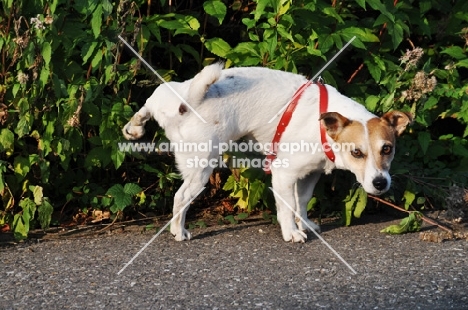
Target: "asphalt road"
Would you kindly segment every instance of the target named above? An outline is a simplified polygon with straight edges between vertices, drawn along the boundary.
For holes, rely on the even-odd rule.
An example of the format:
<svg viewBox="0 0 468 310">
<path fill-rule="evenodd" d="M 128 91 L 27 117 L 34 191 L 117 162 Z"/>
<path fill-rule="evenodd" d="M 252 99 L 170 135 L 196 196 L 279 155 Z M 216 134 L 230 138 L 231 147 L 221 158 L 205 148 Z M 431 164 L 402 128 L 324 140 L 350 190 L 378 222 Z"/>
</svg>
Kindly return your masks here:
<svg viewBox="0 0 468 310">
<path fill-rule="evenodd" d="M 192 230 L 194 239 L 188 242 L 175 242 L 166 230 L 153 242 L 118 276 L 119 271 L 154 235 L 155 231 L 140 232 L 134 228 L 99 236 L 72 238 L 44 241 L 31 241 L 21 244 L 0 247 L 0 309 L 322 309 L 468 309 L 468 242 L 463 240 L 438 243 L 420 241 L 418 233 L 395 236 L 389 236 L 379 233 L 380 229 L 400 220 L 378 222 L 373 220 L 369 223 L 347 227 L 323 226 L 322 237 L 358 272 L 354 275 L 322 242 L 311 234 L 306 244 L 293 244 L 282 241 L 279 226 L 259 221 L 249 221 L 237 225 L 219 226 Z"/>
</svg>

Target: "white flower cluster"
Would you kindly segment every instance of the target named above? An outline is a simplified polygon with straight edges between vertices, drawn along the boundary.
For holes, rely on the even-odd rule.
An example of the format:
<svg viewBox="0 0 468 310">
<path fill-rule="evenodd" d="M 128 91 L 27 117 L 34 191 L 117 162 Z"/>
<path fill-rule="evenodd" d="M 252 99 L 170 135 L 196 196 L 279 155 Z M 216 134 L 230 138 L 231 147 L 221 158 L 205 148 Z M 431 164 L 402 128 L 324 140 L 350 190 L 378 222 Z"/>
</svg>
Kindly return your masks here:
<svg viewBox="0 0 468 310">
<path fill-rule="evenodd" d="M 49 25 L 52 24 L 53 20 L 53 17 L 52 17 L 48 15 L 48 16 L 44 18 L 44 21 L 41 21 L 41 16 L 39 13 L 37 16 L 30 19 L 30 22 L 35 29 L 39 29 L 41 30 L 45 29 L 45 25 Z"/>
</svg>

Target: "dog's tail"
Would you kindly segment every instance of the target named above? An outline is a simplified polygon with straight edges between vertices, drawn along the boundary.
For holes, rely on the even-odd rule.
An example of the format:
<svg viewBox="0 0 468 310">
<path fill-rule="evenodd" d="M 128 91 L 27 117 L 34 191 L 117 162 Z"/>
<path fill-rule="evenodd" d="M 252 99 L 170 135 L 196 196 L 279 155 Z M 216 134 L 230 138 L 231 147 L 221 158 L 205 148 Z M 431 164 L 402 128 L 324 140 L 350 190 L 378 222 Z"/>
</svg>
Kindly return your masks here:
<svg viewBox="0 0 468 310">
<path fill-rule="evenodd" d="M 136 140 L 140 138 L 144 135 L 145 131 L 144 127 L 146 122 L 151 118 L 151 114 L 145 106 L 143 106 L 131 119 L 124 127 L 122 130 L 124 137 L 128 140 Z"/>
<path fill-rule="evenodd" d="M 198 106 L 202 101 L 204 97 L 210 86 L 216 82 L 220 78 L 224 63 L 220 62 L 213 64 L 206 67 L 199 73 L 194 77 L 190 85 L 189 90 L 188 103 L 193 107 Z"/>
</svg>

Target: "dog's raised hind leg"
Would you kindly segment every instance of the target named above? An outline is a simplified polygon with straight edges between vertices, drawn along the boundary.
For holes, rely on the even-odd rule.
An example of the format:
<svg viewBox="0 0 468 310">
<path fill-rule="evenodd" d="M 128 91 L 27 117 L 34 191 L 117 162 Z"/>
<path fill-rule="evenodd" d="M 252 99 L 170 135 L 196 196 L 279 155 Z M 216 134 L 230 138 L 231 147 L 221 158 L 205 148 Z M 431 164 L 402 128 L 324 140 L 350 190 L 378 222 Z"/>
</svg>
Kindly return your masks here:
<svg viewBox="0 0 468 310">
<path fill-rule="evenodd" d="M 319 225 L 308 219 L 307 214 L 307 205 L 313 194 L 315 186 L 320 178 L 321 174 L 320 172 L 313 172 L 304 178 L 297 181 L 296 184 L 296 191 L 295 195 L 296 201 L 296 213 L 295 217 L 298 228 L 302 231 L 309 231 L 312 229 L 317 232 L 320 233 L 321 230 Z"/>
</svg>

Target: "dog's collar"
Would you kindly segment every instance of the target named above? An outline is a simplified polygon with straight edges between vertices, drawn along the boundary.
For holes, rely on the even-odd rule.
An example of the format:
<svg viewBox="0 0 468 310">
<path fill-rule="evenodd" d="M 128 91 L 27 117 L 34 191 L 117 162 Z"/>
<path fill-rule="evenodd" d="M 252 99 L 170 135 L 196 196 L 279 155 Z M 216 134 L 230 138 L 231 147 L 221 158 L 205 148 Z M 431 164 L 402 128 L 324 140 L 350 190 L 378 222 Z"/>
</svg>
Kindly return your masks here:
<svg viewBox="0 0 468 310">
<path fill-rule="evenodd" d="M 267 165 L 264 169 L 267 174 L 271 173 L 270 165 L 276 158 L 278 144 L 282 136 L 292 117 L 292 115 L 297 106 L 298 102 L 306 88 L 313 84 L 313 81 L 308 81 L 301 86 L 295 93 L 292 98 L 281 118 L 272 141 L 270 149 L 267 154 L 266 161 Z M 320 99 L 319 100 L 319 110 L 320 114 L 327 112 L 328 104 L 328 93 L 326 87 L 320 82 L 316 83 L 319 88 Z M 320 122 L 320 131 L 322 147 L 327 157 L 334 163 L 335 156 L 326 139 L 326 128 Z"/>
</svg>

